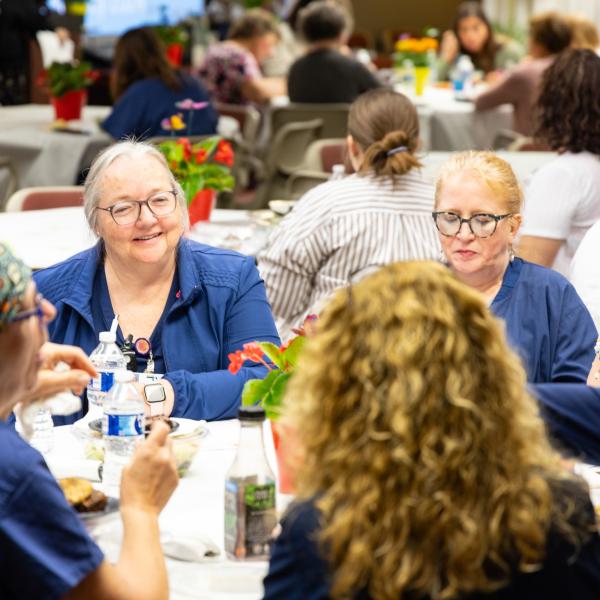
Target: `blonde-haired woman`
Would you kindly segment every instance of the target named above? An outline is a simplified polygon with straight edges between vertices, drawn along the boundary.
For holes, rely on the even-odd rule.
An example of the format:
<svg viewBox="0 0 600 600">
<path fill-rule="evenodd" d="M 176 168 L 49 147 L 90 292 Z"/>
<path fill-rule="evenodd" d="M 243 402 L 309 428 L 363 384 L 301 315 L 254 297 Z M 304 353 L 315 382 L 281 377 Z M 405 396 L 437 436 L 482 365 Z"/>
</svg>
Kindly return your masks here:
<svg viewBox="0 0 600 600">
<path fill-rule="evenodd" d="M 466 152 L 456 154 L 443 166 L 437 181 L 434 218 L 445 258 L 450 268 L 462 282 L 478 290 L 489 304 L 492 312 L 506 321 L 507 338 L 523 359 L 529 382 L 537 383 L 558 382 L 585 382 L 594 357 L 594 346 L 597 335 L 592 318 L 571 284 L 557 272 L 514 257 L 512 246 L 521 223 L 522 192 L 509 164 L 491 152 Z"/>
<path fill-rule="evenodd" d="M 288 390 L 288 418 L 297 433 L 303 454 L 296 481 L 299 504 L 286 515 L 272 553 L 269 575 L 265 580 L 265 599 L 283 598 L 438 599 L 597 599 L 600 591 L 600 543 L 586 487 L 561 468 L 560 458 L 550 447 L 535 401 L 526 393 L 524 372 L 516 355 L 507 347 L 502 326 L 490 313 L 480 295 L 459 282 L 450 271 L 437 263 L 411 262 L 388 266 L 346 291 L 339 291 L 325 310 Z"/>
</svg>

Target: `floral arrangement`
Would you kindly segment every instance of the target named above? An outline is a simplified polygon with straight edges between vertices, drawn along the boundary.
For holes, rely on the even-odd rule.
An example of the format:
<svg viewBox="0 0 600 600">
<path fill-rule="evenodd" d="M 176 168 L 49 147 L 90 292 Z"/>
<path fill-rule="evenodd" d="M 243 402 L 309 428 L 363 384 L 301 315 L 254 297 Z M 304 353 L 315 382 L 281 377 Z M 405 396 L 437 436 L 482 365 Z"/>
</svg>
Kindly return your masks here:
<svg viewBox="0 0 600 600">
<path fill-rule="evenodd" d="M 211 189 L 216 191 L 231 190 L 234 186 L 234 179 L 231 173 L 231 167 L 233 166 L 234 154 L 230 143 L 218 136 L 212 136 L 193 144 L 189 139 L 184 137 L 163 142 L 159 144 L 158 149 L 164 154 L 172 172 L 183 188 L 189 205 L 200 190 Z"/>
<path fill-rule="evenodd" d="M 438 43 L 436 39 L 432 37 L 426 37 L 418 38 L 403 36 L 396 42 L 394 58 L 396 65 L 401 66 L 405 60 L 410 60 L 415 67 L 423 67 L 430 66 L 430 55 L 431 51 L 435 52 L 438 47 Z"/>
<path fill-rule="evenodd" d="M 154 28 L 158 36 L 165 46 L 168 46 L 174 44 L 178 44 L 185 46 L 189 40 L 189 35 L 186 29 L 180 26 L 172 26 L 162 25 Z"/>
<path fill-rule="evenodd" d="M 297 365 L 298 360 L 305 343 L 307 332 L 310 336 L 313 322 L 318 318 L 314 315 L 309 315 L 301 328 L 293 330 L 297 335 L 284 345 L 278 346 L 269 342 L 253 342 L 244 345 L 242 350 L 229 354 L 230 363 L 228 369 L 233 374 L 237 374 L 246 360 L 261 363 L 268 369 L 268 373 L 264 379 L 253 379 L 246 382 L 244 386 L 241 399 L 243 405 L 251 405 L 259 403 L 265 410 L 266 415 L 270 420 L 275 420 L 280 416 L 283 399 L 287 383 Z"/>
<path fill-rule="evenodd" d="M 46 70 L 42 70 L 37 80 L 38 85 L 49 89 L 50 95 L 56 98 L 61 98 L 66 92 L 81 90 L 93 84 L 99 76 L 97 71 L 92 70 L 90 63 L 86 62 L 60 63 L 54 61 Z"/>
</svg>

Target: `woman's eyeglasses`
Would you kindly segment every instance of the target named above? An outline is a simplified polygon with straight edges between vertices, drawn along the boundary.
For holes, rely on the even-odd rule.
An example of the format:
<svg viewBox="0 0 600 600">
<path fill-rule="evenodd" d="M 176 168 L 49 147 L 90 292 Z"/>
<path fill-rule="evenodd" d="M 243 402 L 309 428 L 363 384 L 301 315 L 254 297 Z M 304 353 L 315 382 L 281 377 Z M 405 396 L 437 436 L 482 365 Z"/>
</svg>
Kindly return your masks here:
<svg viewBox="0 0 600 600">
<path fill-rule="evenodd" d="M 41 294 L 37 294 L 35 300 L 35 308 L 25 311 L 16 314 L 10 321 L 11 323 L 26 320 L 32 317 L 37 316 L 41 323 L 45 323 L 45 317 L 44 312 L 42 307 L 43 297 Z"/>
<path fill-rule="evenodd" d="M 462 217 L 456 213 L 444 211 L 432 212 L 432 214 L 435 224 L 439 232 L 444 236 L 453 237 L 459 233 L 463 223 L 467 223 L 471 232 L 475 237 L 482 238 L 486 238 L 491 236 L 495 233 L 497 226 L 500 221 L 513 215 L 515 213 L 508 213 L 501 215 L 497 215 L 485 213 L 474 214 L 468 219 Z"/>
<path fill-rule="evenodd" d="M 156 193 L 145 200 L 139 201 L 134 200 L 120 201 L 111 206 L 106 208 L 96 207 L 97 210 L 102 210 L 110 213 L 113 219 L 117 225 L 128 225 L 137 221 L 140 217 L 142 205 L 146 205 L 150 212 L 155 216 L 159 218 L 167 216 L 175 211 L 177 204 L 177 194 L 176 190 L 170 190 L 168 191 Z"/>
</svg>

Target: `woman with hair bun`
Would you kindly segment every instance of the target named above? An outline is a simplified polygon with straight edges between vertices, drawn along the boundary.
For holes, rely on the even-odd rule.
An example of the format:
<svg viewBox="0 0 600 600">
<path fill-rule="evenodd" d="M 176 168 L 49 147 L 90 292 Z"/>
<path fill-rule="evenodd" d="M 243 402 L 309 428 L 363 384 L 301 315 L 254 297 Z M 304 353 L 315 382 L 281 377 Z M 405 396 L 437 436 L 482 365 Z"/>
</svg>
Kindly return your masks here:
<svg viewBox="0 0 600 600">
<path fill-rule="evenodd" d="M 352 105 L 349 112 L 347 146 L 348 157 L 356 173 L 342 179 L 326 182 L 307 192 L 296 204 L 293 210 L 272 233 L 264 250 L 259 256 L 259 268 L 264 279 L 276 321 L 283 336 L 336 289 L 370 269 L 398 261 L 436 258 L 439 254 L 439 245 L 430 220 L 434 194 L 433 186 L 424 177 L 416 154 L 419 142 L 419 124 L 416 109 L 407 97 L 387 89 L 376 89 L 362 94 Z"/>
</svg>

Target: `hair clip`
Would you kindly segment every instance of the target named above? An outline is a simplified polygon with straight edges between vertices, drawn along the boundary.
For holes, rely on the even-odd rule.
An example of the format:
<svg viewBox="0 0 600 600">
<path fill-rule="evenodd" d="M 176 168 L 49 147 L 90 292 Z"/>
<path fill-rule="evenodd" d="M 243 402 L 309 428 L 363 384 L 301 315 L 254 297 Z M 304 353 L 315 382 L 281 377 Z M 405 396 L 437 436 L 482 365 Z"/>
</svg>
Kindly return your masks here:
<svg viewBox="0 0 600 600">
<path fill-rule="evenodd" d="M 408 151 L 408 147 L 404 146 L 399 146 L 389 150 L 386 152 L 386 156 L 389 157 L 393 155 L 399 153 L 406 152 Z"/>
</svg>

